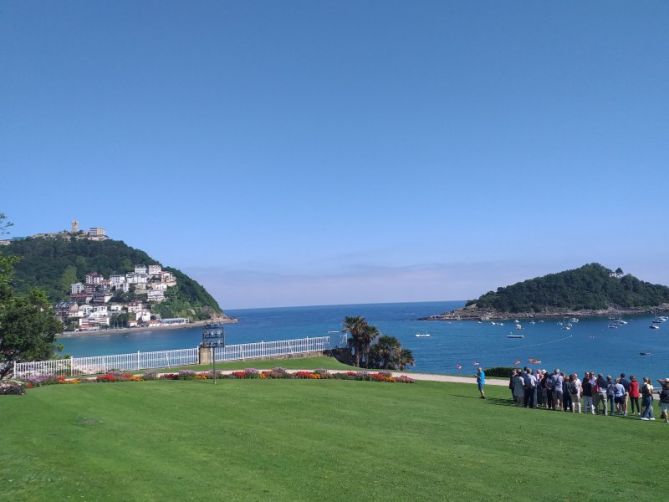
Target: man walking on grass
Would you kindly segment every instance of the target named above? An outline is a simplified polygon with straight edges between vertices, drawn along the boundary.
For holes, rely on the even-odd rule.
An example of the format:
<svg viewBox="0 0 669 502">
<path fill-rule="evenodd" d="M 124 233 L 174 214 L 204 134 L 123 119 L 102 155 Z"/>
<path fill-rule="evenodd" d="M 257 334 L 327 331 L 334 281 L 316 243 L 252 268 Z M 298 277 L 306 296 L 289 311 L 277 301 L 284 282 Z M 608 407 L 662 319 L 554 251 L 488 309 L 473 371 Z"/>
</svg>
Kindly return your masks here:
<svg viewBox="0 0 669 502">
<path fill-rule="evenodd" d="M 483 369 L 479 366 L 477 369 L 477 386 L 480 393 L 480 395 L 481 399 L 485 399 L 484 391 L 485 381 L 485 373 Z"/>
</svg>

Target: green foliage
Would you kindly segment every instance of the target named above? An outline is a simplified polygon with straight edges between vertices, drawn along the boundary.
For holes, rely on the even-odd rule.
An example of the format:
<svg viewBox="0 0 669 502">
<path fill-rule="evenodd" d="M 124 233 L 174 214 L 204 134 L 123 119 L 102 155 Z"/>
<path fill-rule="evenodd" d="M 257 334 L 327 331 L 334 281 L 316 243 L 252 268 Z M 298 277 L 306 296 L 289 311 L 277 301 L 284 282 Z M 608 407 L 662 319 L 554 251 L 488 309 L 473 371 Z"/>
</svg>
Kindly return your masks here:
<svg viewBox="0 0 669 502">
<path fill-rule="evenodd" d="M 515 368 L 511 367 L 493 367 L 485 369 L 485 373 L 487 377 L 501 377 L 510 378 Z"/>
<path fill-rule="evenodd" d="M 601 265 L 594 263 L 579 268 L 524 281 L 510 286 L 500 288 L 495 292 L 488 292 L 476 300 L 469 301 L 467 305 L 475 304 L 480 308 L 488 308 L 503 312 L 541 312 L 552 309 L 589 310 L 605 309 L 611 307 L 625 308 L 630 307 L 653 307 L 669 301 L 669 287 L 644 282 L 629 274 L 619 278 L 611 275 L 611 271 Z"/>
<path fill-rule="evenodd" d="M 11 295 L 0 304 L 0 379 L 11 370 L 14 361 L 31 360 L 42 360 L 52 358 L 58 348 L 55 343 L 55 335 L 62 331 L 62 324 L 55 318 L 50 303 L 43 293 L 37 290 L 31 290 L 28 294 L 17 296 Z"/>
<path fill-rule="evenodd" d="M 415 362 L 411 351 L 407 349 L 403 349 L 398 339 L 391 336 L 380 336 L 377 341 L 370 349 L 369 362 L 369 367 L 392 370 L 403 370 L 408 366 L 413 366 Z"/>
<path fill-rule="evenodd" d="M 11 245 L 0 247 L 0 273 L 4 257 L 12 255 L 18 256 L 21 260 L 16 264 L 14 283 L 18 291 L 24 292 L 34 287 L 39 287 L 45 291 L 52 302 L 64 300 L 71 282 L 84 281 L 87 272 L 98 272 L 107 277 L 113 273 L 122 274 L 133 271 L 135 264 L 151 265 L 159 263 L 143 251 L 130 247 L 122 241 L 113 240 L 93 241 L 85 239 L 58 237 L 54 238 L 29 238 L 12 241 Z M 176 276 L 177 286 L 167 290 L 167 301 L 154 307 L 154 312 L 166 317 L 189 317 L 195 319 L 207 319 L 222 312 L 215 299 L 198 283 L 177 269 L 166 267 L 163 268 Z M 126 299 L 133 298 L 132 294 L 126 295 L 118 294 Z"/>
</svg>

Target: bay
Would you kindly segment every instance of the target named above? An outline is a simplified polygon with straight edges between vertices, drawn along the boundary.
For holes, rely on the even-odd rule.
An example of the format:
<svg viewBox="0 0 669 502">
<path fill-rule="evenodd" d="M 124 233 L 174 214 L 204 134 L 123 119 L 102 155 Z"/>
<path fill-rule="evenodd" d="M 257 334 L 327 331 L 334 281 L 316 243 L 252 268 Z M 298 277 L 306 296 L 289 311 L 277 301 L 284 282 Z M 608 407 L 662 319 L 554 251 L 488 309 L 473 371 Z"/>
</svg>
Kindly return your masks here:
<svg viewBox="0 0 669 502">
<path fill-rule="evenodd" d="M 647 316 L 625 318 L 629 324 L 610 330 L 608 320 L 600 318 L 582 319 L 568 331 L 554 319 L 534 324 L 522 322 L 523 330 L 515 330 L 512 322 L 495 325 L 470 321 L 421 321 L 417 318 L 461 307 L 465 302 L 432 302 L 250 309 L 226 311 L 240 321 L 225 327 L 226 343 L 233 344 L 331 335 L 336 336 L 346 315 L 363 315 L 384 334 L 397 337 L 404 346 L 412 350 L 416 361 L 413 371 L 456 374 L 472 374 L 478 361 L 483 367 L 522 365 L 582 373 L 587 370 L 615 375 L 621 372 L 655 378 L 669 377 L 669 321 L 658 330 L 649 329 L 652 318 Z M 118 334 L 89 334 L 60 339 L 66 354 L 77 356 L 112 354 L 196 347 L 201 337 L 200 327 L 169 330 L 151 329 Z M 523 334 L 524 338 L 507 338 L 509 334 Z M 529 364 L 529 359 L 541 360 L 541 364 Z M 430 334 L 420 338 L 415 334 Z M 652 355 L 641 356 L 641 351 Z"/>
</svg>

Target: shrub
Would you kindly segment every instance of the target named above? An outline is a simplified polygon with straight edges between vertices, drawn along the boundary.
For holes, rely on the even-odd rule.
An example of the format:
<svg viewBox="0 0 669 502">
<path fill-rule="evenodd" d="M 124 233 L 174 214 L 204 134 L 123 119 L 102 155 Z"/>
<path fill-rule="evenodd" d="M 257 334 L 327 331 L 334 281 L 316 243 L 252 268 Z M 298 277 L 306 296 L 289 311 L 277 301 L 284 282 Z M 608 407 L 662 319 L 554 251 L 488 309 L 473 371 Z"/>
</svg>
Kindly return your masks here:
<svg viewBox="0 0 669 502">
<path fill-rule="evenodd" d="M 516 368 L 510 367 L 492 367 L 494 368 L 484 369 L 486 376 L 498 377 L 502 377 L 507 378 L 511 377 L 512 371 Z"/>
<path fill-rule="evenodd" d="M 196 378 L 196 372 L 191 370 L 181 370 L 178 375 L 180 380 L 192 380 Z"/>
<path fill-rule="evenodd" d="M 25 394 L 25 389 L 23 384 L 19 382 L 15 381 L 6 381 L 4 382 L 0 382 L 0 395 L 21 395 Z"/>
<path fill-rule="evenodd" d="M 158 372 L 154 370 L 152 370 L 144 373 L 142 378 L 146 381 L 153 380 L 157 380 L 158 378 Z"/>
<path fill-rule="evenodd" d="M 269 373 L 269 378 L 278 379 L 286 378 L 290 378 L 290 374 L 284 368 L 276 367 L 278 368 L 273 368 Z"/>
<path fill-rule="evenodd" d="M 253 368 L 248 368 L 244 370 L 247 379 L 256 379 L 260 377 L 259 371 L 257 369 Z"/>
</svg>

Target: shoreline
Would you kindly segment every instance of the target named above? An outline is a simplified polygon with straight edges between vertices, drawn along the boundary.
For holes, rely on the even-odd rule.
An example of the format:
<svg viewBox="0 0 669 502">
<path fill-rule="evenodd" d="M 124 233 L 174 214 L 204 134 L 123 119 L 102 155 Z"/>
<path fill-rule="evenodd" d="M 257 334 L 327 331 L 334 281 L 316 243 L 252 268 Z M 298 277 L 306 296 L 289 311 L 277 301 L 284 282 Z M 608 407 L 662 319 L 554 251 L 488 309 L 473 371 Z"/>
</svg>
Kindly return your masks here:
<svg viewBox="0 0 669 502">
<path fill-rule="evenodd" d="M 153 326 L 146 326 L 127 328 L 112 328 L 96 330 L 82 331 L 75 332 L 71 331 L 64 332 L 56 335 L 56 339 L 80 337 L 103 334 L 108 335 L 123 334 L 153 330 L 162 331 L 201 327 L 207 324 L 213 323 L 234 324 L 239 321 L 235 318 L 218 318 L 208 320 L 196 321 L 183 324 L 169 324 Z"/>
<path fill-rule="evenodd" d="M 515 313 L 490 310 L 478 309 L 474 307 L 466 307 L 449 312 L 419 318 L 418 320 L 435 321 L 495 321 L 499 320 L 506 321 L 517 319 L 552 319 L 575 318 L 579 319 L 588 318 L 592 318 L 653 315 L 669 312 L 669 304 L 663 304 L 656 307 L 644 307 L 622 308 L 616 309 L 612 308 L 599 310 L 566 310 L 543 312 L 521 312 Z"/>
</svg>

